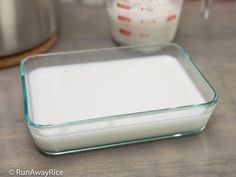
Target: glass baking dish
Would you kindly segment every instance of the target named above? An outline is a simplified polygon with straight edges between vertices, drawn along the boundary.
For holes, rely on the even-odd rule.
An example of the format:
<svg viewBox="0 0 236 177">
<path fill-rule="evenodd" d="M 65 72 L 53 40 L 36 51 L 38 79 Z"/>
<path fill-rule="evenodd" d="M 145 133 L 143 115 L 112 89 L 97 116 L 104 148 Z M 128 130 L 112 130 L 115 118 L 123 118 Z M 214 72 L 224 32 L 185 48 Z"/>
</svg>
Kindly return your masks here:
<svg viewBox="0 0 236 177">
<path fill-rule="evenodd" d="M 38 55 L 29 57 L 23 60 L 20 65 L 22 80 L 24 101 L 25 119 L 35 142 L 40 150 L 46 154 L 55 155 L 117 146 L 183 136 L 201 132 L 205 128 L 217 102 L 217 95 L 210 84 L 192 61 L 191 57 L 184 49 L 177 45 L 171 43 L 160 45 L 150 44 L 104 49 Z"/>
</svg>

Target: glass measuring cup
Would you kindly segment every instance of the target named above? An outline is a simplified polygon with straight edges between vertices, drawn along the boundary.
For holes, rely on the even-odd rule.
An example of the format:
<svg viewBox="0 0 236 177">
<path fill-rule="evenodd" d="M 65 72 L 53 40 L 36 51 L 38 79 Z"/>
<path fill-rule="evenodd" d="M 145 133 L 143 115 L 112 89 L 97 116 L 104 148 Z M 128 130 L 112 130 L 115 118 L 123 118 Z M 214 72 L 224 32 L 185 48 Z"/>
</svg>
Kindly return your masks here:
<svg viewBox="0 0 236 177">
<path fill-rule="evenodd" d="M 131 44 L 137 44 L 150 42 L 161 43 L 169 42 L 173 40 L 175 36 L 180 16 L 182 10 L 183 0 L 107 0 L 107 8 L 109 16 L 111 29 L 111 33 L 113 37 L 116 42 L 122 45 Z M 204 7 L 203 8 L 205 18 L 209 17 L 209 3 L 203 3 Z M 209 2 L 213 0 L 203 0 L 203 2 Z"/>
</svg>

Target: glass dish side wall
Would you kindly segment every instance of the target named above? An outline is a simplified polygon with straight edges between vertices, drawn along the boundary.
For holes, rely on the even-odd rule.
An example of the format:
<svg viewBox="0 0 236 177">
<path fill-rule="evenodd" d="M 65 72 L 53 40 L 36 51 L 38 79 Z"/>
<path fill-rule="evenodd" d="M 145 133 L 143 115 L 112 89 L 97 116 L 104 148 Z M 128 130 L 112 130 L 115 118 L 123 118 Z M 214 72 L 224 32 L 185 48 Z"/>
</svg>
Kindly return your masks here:
<svg viewBox="0 0 236 177">
<path fill-rule="evenodd" d="M 38 128 L 30 127 L 31 132 L 34 139 L 38 147 L 43 151 L 53 153 L 65 151 L 70 150 L 81 150 L 93 147 L 94 148 L 99 148 L 99 146 L 107 146 L 124 142 L 141 141 L 139 142 L 145 141 L 149 139 L 153 139 L 168 136 L 178 137 L 187 134 L 196 133 L 202 131 L 205 127 L 214 109 L 214 105 L 207 108 L 198 108 L 190 110 L 185 110 L 179 111 L 183 115 L 189 115 L 182 118 L 174 117 L 177 111 L 170 113 L 159 113 L 150 115 L 136 116 L 127 119 L 119 124 L 115 126 L 111 126 L 111 121 L 113 125 L 120 120 L 109 120 L 105 121 L 82 124 L 69 125 L 57 127 L 49 128 Z M 159 118 L 163 118 L 163 116 L 170 116 L 172 113 L 172 120 L 159 120 Z M 196 111 L 200 113 L 197 115 L 190 115 L 192 111 Z"/>
</svg>

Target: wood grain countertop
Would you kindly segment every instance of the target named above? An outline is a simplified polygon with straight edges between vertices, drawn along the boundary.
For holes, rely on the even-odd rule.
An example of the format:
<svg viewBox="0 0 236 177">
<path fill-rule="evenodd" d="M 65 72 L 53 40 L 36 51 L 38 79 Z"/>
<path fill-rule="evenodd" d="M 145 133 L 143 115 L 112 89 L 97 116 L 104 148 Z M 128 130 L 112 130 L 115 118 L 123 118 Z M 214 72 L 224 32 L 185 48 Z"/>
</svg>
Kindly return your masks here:
<svg viewBox="0 0 236 177">
<path fill-rule="evenodd" d="M 195 62 L 203 72 L 219 94 L 219 102 L 213 115 L 206 129 L 201 134 L 182 138 L 165 140 L 87 152 L 55 157 L 45 156 L 37 150 L 35 145 L 24 120 L 22 92 L 21 87 L 20 72 L 18 67 L 0 70 L 0 177 L 7 177 L 9 169 L 36 170 L 54 169 L 64 171 L 64 176 L 69 177 L 83 176 L 88 177 L 140 176 L 175 177 L 236 177 L 236 1 L 217 1 L 214 10 L 214 15 L 209 21 L 204 21 L 201 17 L 199 11 L 199 1 L 185 1 L 184 8 L 175 42 L 186 48 L 194 57 Z M 86 7 L 82 6 L 76 1 L 63 1 L 61 8 L 61 13 L 60 36 L 57 45 L 50 51 L 53 52 L 108 47 L 115 46 L 109 35 L 109 27 L 106 12 L 103 7 Z"/>
</svg>

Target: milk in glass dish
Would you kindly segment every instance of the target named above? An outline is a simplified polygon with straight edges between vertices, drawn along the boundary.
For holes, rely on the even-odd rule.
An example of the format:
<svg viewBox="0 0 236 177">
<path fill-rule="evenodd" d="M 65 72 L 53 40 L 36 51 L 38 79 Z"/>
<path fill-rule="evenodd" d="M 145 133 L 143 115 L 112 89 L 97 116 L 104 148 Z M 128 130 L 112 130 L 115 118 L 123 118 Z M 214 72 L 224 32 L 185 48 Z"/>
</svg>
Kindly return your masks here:
<svg viewBox="0 0 236 177">
<path fill-rule="evenodd" d="M 166 44 L 164 45 L 146 45 L 123 47 L 119 48 L 39 55 L 25 59 L 21 64 L 21 68 L 26 122 L 36 143 L 40 150 L 47 154 L 55 155 L 122 145 L 172 137 L 177 137 L 197 133 L 205 128 L 217 102 L 217 96 L 215 91 L 193 63 L 189 55 L 180 47 L 174 44 Z"/>
</svg>

